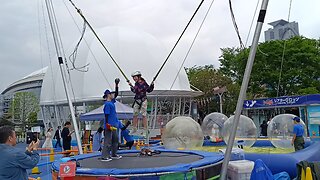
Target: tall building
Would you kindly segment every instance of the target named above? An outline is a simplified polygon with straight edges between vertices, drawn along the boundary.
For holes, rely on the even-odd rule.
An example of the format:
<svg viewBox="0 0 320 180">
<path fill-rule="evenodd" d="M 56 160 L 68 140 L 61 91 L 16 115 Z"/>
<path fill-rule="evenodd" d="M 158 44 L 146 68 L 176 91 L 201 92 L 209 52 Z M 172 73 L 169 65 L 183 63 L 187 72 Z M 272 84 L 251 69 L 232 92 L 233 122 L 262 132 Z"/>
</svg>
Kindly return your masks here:
<svg viewBox="0 0 320 180">
<path fill-rule="evenodd" d="M 264 32 L 265 34 L 265 41 L 278 40 L 282 40 L 289 39 L 295 36 L 299 36 L 299 30 L 298 23 L 294 21 L 293 22 L 289 22 L 282 19 L 280 20 L 269 23 L 267 23 L 273 27 L 274 28 L 269 28 L 268 30 Z"/>
<path fill-rule="evenodd" d="M 15 93 L 20 92 L 30 92 L 34 94 L 37 98 L 39 100 L 40 100 L 40 96 L 43 79 L 44 76 L 47 70 L 47 67 L 44 68 L 39 70 L 32 73 L 13 83 L 6 88 L 0 95 L 0 117 L 6 116 L 9 112 L 10 104 Z M 39 119 L 41 119 L 41 116 L 39 112 Z"/>
<path fill-rule="evenodd" d="M 0 94 L 0 118 L 3 117 L 4 112 L 3 111 L 4 105 L 3 101 L 4 103 L 4 96 Z"/>
</svg>

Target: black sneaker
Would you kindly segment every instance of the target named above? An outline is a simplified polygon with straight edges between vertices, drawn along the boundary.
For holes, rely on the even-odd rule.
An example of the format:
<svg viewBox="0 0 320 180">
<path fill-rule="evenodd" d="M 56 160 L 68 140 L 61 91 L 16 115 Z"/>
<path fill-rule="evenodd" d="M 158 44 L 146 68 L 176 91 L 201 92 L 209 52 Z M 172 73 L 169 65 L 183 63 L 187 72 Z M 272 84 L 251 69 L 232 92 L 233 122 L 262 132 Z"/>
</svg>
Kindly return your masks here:
<svg viewBox="0 0 320 180">
<path fill-rule="evenodd" d="M 115 155 L 117 156 L 111 156 L 111 159 L 121 159 L 123 157 L 119 155 Z"/>
<path fill-rule="evenodd" d="M 100 161 L 107 162 L 112 161 L 112 159 L 110 158 L 101 158 Z"/>
</svg>

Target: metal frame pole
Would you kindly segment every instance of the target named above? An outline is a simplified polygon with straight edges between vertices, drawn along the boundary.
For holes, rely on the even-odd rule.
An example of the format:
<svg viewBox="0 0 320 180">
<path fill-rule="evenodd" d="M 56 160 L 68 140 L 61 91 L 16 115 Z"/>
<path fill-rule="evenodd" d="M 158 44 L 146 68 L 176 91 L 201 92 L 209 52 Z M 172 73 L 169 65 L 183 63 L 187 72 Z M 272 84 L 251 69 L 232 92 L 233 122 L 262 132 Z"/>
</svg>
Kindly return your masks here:
<svg viewBox="0 0 320 180">
<path fill-rule="evenodd" d="M 175 114 L 176 104 L 176 99 L 177 98 L 173 97 L 173 101 L 172 112 L 172 118 L 170 119 L 173 119 Z"/>
<path fill-rule="evenodd" d="M 189 109 L 188 116 L 191 117 L 192 105 L 192 98 L 190 96 L 189 103 Z"/>
<path fill-rule="evenodd" d="M 178 115 L 181 116 L 181 106 L 182 100 L 180 96 L 179 98 L 179 102 L 178 111 Z"/>
<path fill-rule="evenodd" d="M 183 112 L 182 116 L 185 116 L 186 110 L 185 112 L 186 104 L 186 98 L 184 96 L 183 101 L 183 111 L 181 112 Z"/>
<path fill-rule="evenodd" d="M 223 93 L 219 93 L 218 96 L 219 96 L 220 106 L 220 113 L 224 114 L 223 113 L 223 104 L 222 97 Z"/>
<path fill-rule="evenodd" d="M 153 128 L 154 130 L 157 122 L 157 118 L 158 112 L 157 114 L 158 108 L 158 96 L 155 97 L 154 110 L 154 119 L 153 124 Z"/>
<path fill-rule="evenodd" d="M 232 149 L 236 134 L 236 132 L 239 122 L 240 115 L 242 110 L 244 99 L 246 97 L 246 93 L 249 81 L 252 68 L 260 36 L 268 4 L 269 0 L 263 0 L 261 6 L 260 12 L 258 18 L 255 33 L 253 38 L 252 45 L 250 49 L 250 53 L 248 59 L 243 79 L 239 96 L 237 103 L 236 112 L 234 117 L 234 121 L 229 139 L 228 140 L 228 144 L 224 158 L 224 159 L 220 176 L 220 179 L 223 180 L 227 179 L 226 174 L 227 176 L 227 169 L 231 154 Z"/>
<path fill-rule="evenodd" d="M 60 118 L 58 114 L 57 106 L 55 103 L 54 108 L 55 116 L 56 118 L 55 119 L 59 127 L 60 125 L 62 127 L 61 121 L 59 120 Z M 55 128 L 57 128 L 56 126 Z"/>
<path fill-rule="evenodd" d="M 52 0 L 45 0 L 46 5 L 49 19 L 50 25 L 52 32 L 54 42 L 57 56 L 58 58 L 59 67 L 61 74 L 65 92 L 70 111 L 73 124 L 78 147 L 79 154 L 83 154 L 82 146 L 78 127 L 76 119 L 75 114 L 74 108 L 70 98 L 69 87 L 67 82 L 66 69 L 66 65 L 64 65 L 63 60 L 64 62 L 63 57 L 65 57 L 63 52 L 63 48 L 61 40 L 59 37 L 59 30 L 58 28 L 56 19 L 55 19 L 53 7 Z"/>
<path fill-rule="evenodd" d="M 80 135 L 79 132 L 78 124 L 76 120 L 75 113 L 73 105 L 71 101 L 69 90 L 67 86 L 66 80 L 65 77 L 66 77 L 64 73 L 67 72 L 62 68 L 66 68 L 65 67 L 63 64 L 63 62 L 62 57 L 58 57 L 59 61 L 59 65 L 62 77 L 63 82 L 66 95 L 72 120 L 74 129 L 75 130 L 75 134 L 77 142 L 77 143 L 79 154 L 83 154 L 82 146 L 81 141 Z"/>
</svg>

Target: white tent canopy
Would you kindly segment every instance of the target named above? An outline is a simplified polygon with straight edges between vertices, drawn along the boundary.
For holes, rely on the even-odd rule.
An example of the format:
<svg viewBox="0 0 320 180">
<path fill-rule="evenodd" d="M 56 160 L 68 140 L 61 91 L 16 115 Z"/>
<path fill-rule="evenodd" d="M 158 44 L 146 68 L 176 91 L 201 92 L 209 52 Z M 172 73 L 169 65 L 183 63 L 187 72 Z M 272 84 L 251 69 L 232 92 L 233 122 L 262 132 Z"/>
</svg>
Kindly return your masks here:
<svg viewBox="0 0 320 180">
<path fill-rule="evenodd" d="M 159 41 L 149 34 L 142 32 L 125 28 L 113 27 L 107 27 L 96 31 L 116 61 L 131 81 L 131 73 L 137 70 L 141 71 L 144 78 L 150 83 L 165 59 L 169 52 Z M 114 89 L 114 78 L 121 78 L 120 86 L 120 95 L 127 96 L 132 96 L 129 86 L 103 48 L 93 36 L 91 32 L 86 33 L 85 42 L 81 42 L 75 64 L 78 67 L 88 64 L 88 72 L 83 72 L 72 70 L 70 72 L 70 78 L 69 85 L 72 84 L 72 90 L 69 86 L 70 91 L 75 96 L 70 99 L 78 102 L 95 101 L 100 100 L 105 89 Z M 150 96 L 154 95 L 159 96 L 174 96 L 178 94 L 185 95 L 189 97 L 200 95 L 202 92 L 196 92 L 190 89 L 189 81 L 186 73 L 184 69 L 178 72 L 185 54 L 181 53 L 174 53 L 162 70 L 155 83 L 155 90 Z M 40 101 L 41 105 L 51 105 L 55 102 L 57 104 L 66 103 L 66 96 L 64 90 L 59 68 L 58 63 L 52 63 L 52 67 L 49 67 L 44 79 L 42 88 Z M 70 55 L 74 47 L 66 52 L 67 57 Z M 178 73 L 177 79 L 174 79 Z M 88 48 L 87 43 L 91 49 Z"/>
<path fill-rule="evenodd" d="M 105 119 L 103 110 L 104 106 L 104 105 L 101 106 L 87 113 L 80 115 L 80 120 L 83 121 L 101 121 Z M 133 109 L 130 107 L 117 101 L 115 104 L 116 109 L 117 113 L 117 117 L 118 119 L 129 120 L 133 118 Z"/>
</svg>

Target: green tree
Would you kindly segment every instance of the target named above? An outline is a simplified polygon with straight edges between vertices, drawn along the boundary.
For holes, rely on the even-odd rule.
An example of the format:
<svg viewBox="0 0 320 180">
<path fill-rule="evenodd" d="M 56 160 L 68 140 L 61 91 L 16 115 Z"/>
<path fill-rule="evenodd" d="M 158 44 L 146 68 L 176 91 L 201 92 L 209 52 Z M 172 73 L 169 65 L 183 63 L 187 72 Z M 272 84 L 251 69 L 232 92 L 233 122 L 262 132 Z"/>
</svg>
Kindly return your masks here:
<svg viewBox="0 0 320 180">
<path fill-rule="evenodd" d="M 313 87 L 309 87 L 307 88 L 306 88 L 298 90 L 298 94 L 303 95 L 313 94 L 317 94 L 320 93 L 320 92 L 317 88 Z"/>
<path fill-rule="evenodd" d="M 207 114 L 215 111 L 219 111 L 219 97 L 212 92 L 215 87 L 222 87 L 226 86 L 227 90 L 223 96 L 223 113 L 228 114 L 232 114 L 235 110 L 237 99 L 239 92 L 239 85 L 235 83 L 228 77 L 224 75 L 218 70 L 213 67 L 213 65 L 206 65 L 204 66 L 196 66 L 186 69 L 190 83 L 194 86 L 201 90 L 205 94 L 197 98 L 198 100 L 205 99 L 210 99 L 213 101 L 207 102 L 206 106 L 199 107 L 201 111 Z"/>
<path fill-rule="evenodd" d="M 13 126 L 14 125 L 11 121 L 4 119 L 1 118 L 0 121 L 0 127 L 3 126 Z"/>
<path fill-rule="evenodd" d="M 29 92 L 17 92 L 14 96 L 10 104 L 9 111 L 10 116 L 14 119 L 16 120 L 20 120 L 23 124 L 28 123 L 33 123 L 37 121 L 37 113 L 38 113 L 40 109 L 39 105 L 39 101 L 35 95 L 33 93 Z"/>
<path fill-rule="evenodd" d="M 256 54 L 255 60 L 252 71 L 249 85 L 248 92 L 253 98 L 264 97 L 273 97 L 277 96 L 277 92 L 278 90 L 278 96 L 291 95 L 298 95 L 301 91 L 303 89 L 313 88 L 314 92 L 319 92 L 320 86 L 319 78 L 320 80 L 320 55 L 319 40 L 304 38 L 306 37 L 295 37 L 288 40 L 284 40 L 270 41 L 259 44 L 258 50 Z M 249 48 L 244 49 L 234 48 L 223 48 L 220 60 L 221 66 L 220 71 L 240 85 L 242 80 L 249 53 Z M 283 58 L 282 72 L 281 68 L 282 56 Z M 279 83 L 280 71 L 281 71 L 280 83 Z"/>
</svg>

